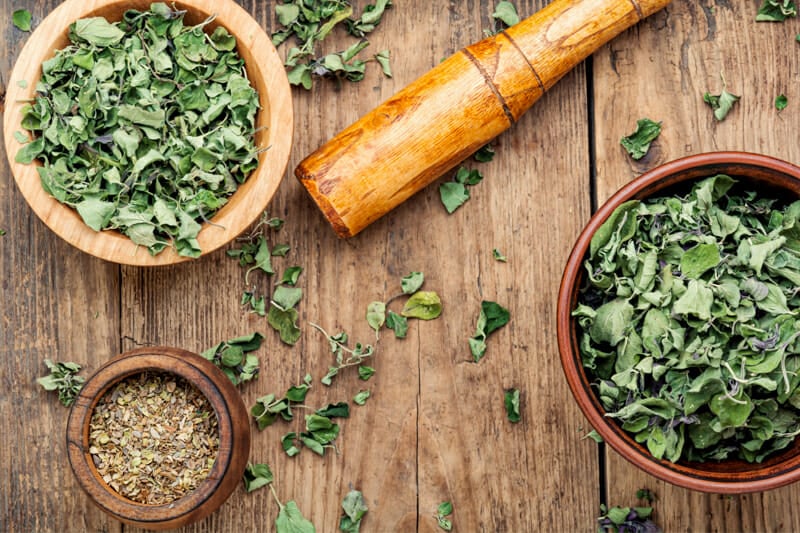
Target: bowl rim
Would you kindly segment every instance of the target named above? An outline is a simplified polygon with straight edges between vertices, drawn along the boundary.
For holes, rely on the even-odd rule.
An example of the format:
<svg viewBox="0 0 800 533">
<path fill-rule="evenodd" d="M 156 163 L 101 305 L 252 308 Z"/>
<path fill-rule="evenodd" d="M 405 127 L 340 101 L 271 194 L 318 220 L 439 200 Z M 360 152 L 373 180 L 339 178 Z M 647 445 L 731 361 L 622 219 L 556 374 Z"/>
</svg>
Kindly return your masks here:
<svg viewBox="0 0 800 533">
<path fill-rule="evenodd" d="M 762 463 L 748 463 L 736 460 L 725 461 L 742 469 L 754 466 L 763 471 L 760 475 L 748 477 L 733 474 L 705 477 L 696 473 L 691 463 L 680 461 L 676 463 L 654 458 L 644 446 L 638 443 L 618 425 L 603 416 L 604 411 L 590 385 L 583 368 L 573 327 L 574 323 L 571 313 L 583 267 L 583 262 L 593 235 L 619 204 L 631 199 L 639 198 L 680 183 L 727 172 L 734 175 L 745 175 L 746 171 L 766 172 L 777 177 L 781 183 L 800 197 L 800 167 L 774 157 L 755 153 L 735 151 L 722 151 L 691 155 L 668 162 L 652 169 L 637 177 L 620 188 L 600 206 L 580 233 L 566 263 L 559 289 L 557 304 L 557 340 L 562 367 L 572 394 L 589 423 L 619 455 L 645 472 L 677 486 L 703 492 L 727 494 L 740 494 L 775 489 L 800 479 L 800 454 L 794 454 L 786 464 L 776 459 L 783 457 L 780 453 Z"/>
<path fill-rule="evenodd" d="M 216 510 L 238 486 L 248 462 L 251 440 L 249 415 L 240 394 L 226 375 L 212 363 L 198 354 L 181 349 L 163 346 L 154 346 L 134 349 L 115 356 L 100 367 L 88 378 L 71 408 L 67 422 L 66 441 L 68 459 L 79 485 L 95 504 L 108 514 L 125 523 L 153 529 L 173 528 L 200 520 Z M 164 373 L 182 378 L 200 391 L 207 399 L 217 418 L 219 441 L 217 456 L 208 477 L 193 491 L 167 504 L 157 505 L 139 503 L 125 497 L 106 484 L 99 475 L 89 452 L 89 424 L 96 405 L 106 392 L 115 385 L 131 377 L 145 372 Z"/>
<path fill-rule="evenodd" d="M 269 90 L 259 90 L 260 107 L 256 117 L 256 126 L 263 128 L 259 165 L 209 222 L 203 223 L 198 239 L 202 257 L 222 247 L 244 231 L 264 212 L 285 175 L 290 155 L 294 126 L 291 90 L 283 63 L 265 30 L 240 6 L 231 0 L 174 0 L 175 7 L 196 12 L 203 18 L 214 13 L 217 17 L 208 27 L 224 26 L 237 40 L 237 49 L 242 57 L 249 56 L 252 60 L 246 62 L 248 77 L 255 88 L 260 83 Z M 15 63 L 8 81 L 3 126 L 7 158 L 18 189 L 40 220 L 61 238 L 84 252 L 113 263 L 137 266 L 170 265 L 195 259 L 178 255 L 171 245 L 153 257 L 145 247 L 136 245 L 126 236 L 115 230 L 94 231 L 86 225 L 74 209 L 57 201 L 43 190 L 37 171 L 38 160 L 26 165 L 15 162 L 15 155 L 22 145 L 15 140 L 13 133 L 21 130 L 21 109 L 24 103 L 34 97 L 36 82 L 41 78 L 41 63 L 50 57 L 65 37 L 69 22 L 88 16 L 96 16 L 111 8 L 122 10 L 149 7 L 150 0 L 108 0 L 102 1 L 66 0 L 47 15 L 28 38 Z"/>
</svg>

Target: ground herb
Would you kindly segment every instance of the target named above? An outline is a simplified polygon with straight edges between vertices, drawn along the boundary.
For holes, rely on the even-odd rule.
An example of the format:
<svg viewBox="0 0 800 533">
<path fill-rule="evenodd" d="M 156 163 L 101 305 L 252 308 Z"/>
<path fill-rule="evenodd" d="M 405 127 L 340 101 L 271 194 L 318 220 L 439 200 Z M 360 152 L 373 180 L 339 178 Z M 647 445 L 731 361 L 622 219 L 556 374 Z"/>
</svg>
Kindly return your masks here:
<svg viewBox="0 0 800 533">
<path fill-rule="evenodd" d="M 263 338 L 260 333 L 255 332 L 248 335 L 238 337 L 224 341 L 202 352 L 202 356 L 213 363 L 225 373 L 235 386 L 248 381 L 257 378 L 259 373 L 259 359 L 252 353 L 260 348 Z"/>
<path fill-rule="evenodd" d="M 733 457 L 756 463 L 791 444 L 800 430 L 800 324 L 795 316 L 800 312 L 800 202 L 786 204 L 745 190 L 728 176 L 718 175 L 697 182 L 689 194 L 623 203 L 594 234 L 585 263 L 587 278 L 573 314 L 578 324 L 581 359 L 606 412 L 648 449 L 654 457 L 670 460 L 715 461 Z"/>
<path fill-rule="evenodd" d="M 235 49 L 236 39 L 220 26 L 210 35 L 203 30 L 211 19 L 193 27 L 183 26 L 184 11 L 175 11 L 163 3 L 153 3 L 149 12 L 126 11 L 121 21 L 110 23 L 102 18 L 79 19 L 69 27 L 70 44 L 43 63 L 41 80 L 37 83 L 35 100 L 22 106 L 22 127 L 37 136 L 16 153 L 16 162 L 29 163 L 38 158 L 43 164 L 37 167 L 44 190 L 60 202 L 75 209 L 87 225 L 96 231 L 115 228 L 155 255 L 171 244 L 180 256 L 197 257 L 202 253 L 196 240 L 203 223 L 212 217 L 258 165 L 258 152 L 254 143 L 254 127 L 259 97 L 248 81 L 242 60 Z"/>
<path fill-rule="evenodd" d="M 129 500 L 152 505 L 166 505 L 192 492 L 207 478 L 216 459 L 219 445 L 218 424 L 214 411 L 208 401 L 194 386 L 182 379 L 170 374 L 144 372 L 119 382 L 102 396 L 92 414 L 89 431 L 89 452 L 99 475 L 108 486 Z"/>
<path fill-rule="evenodd" d="M 390 0 L 377 0 L 376 4 L 367 5 L 359 18 L 353 18 L 353 8 L 348 0 L 285 0 L 274 7 L 281 29 L 272 34 L 272 42 L 276 47 L 294 35 L 298 46 L 290 48 L 285 61 L 290 83 L 309 89 L 313 86 L 313 77 L 326 77 L 338 80 L 360 81 L 364 78 L 366 62 L 355 57 L 370 44 L 364 37 L 379 24 L 386 9 L 392 5 Z M 344 24 L 349 34 L 360 39 L 344 51 L 320 56 L 316 56 L 316 48 L 339 24 Z M 391 77 L 391 69 L 389 63 L 389 50 L 380 51 L 375 57 L 386 77 Z"/>
<path fill-rule="evenodd" d="M 361 522 L 368 510 L 368 508 L 361 492 L 357 490 L 350 490 L 343 500 L 342 505 L 344 513 L 339 522 L 339 530 L 348 533 L 359 533 Z"/>
<path fill-rule="evenodd" d="M 31 29 L 31 21 L 32 17 L 30 12 L 24 8 L 19 10 L 15 10 L 12 14 L 12 22 L 15 27 L 22 31 L 29 32 Z"/>
<path fill-rule="evenodd" d="M 436 514 L 437 523 L 439 527 L 443 530 L 448 531 L 452 531 L 452 521 L 446 517 L 450 516 L 453 512 L 453 507 L 450 501 L 446 501 L 439 504 Z"/>
<path fill-rule="evenodd" d="M 521 420 L 520 409 L 520 393 L 519 389 L 513 388 L 505 390 L 504 397 L 504 401 L 507 417 L 511 423 L 517 423 Z"/>
<path fill-rule="evenodd" d="M 637 160 L 641 159 L 648 153 L 651 143 L 661 134 L 661 122 L 655 122 L 648 118 L 638 119 L 636 130 L 628 136 L 624 137 L 620 140 L 621 145 L 626 149 L 632 159 Z"/>
<path fill-rule="evenodd" d="M 495 302 L 489 301 L 482 301 L 481 308 L 477 322 L 475 334 L 469 340 L 470 349 L 475 363 L 479 362 L 485 354 L 487 348 L 486 343 L 487 336 L 509 322 L 510 318 L 510 312 L 505 308 Z"/>
<path fill-rule="evenodd" d="M 781 22 L 789 17 L 797 17 L 797 8 L 794 0 L 764 0 L 758 10 L 755 21 L 760 22 Z"/>
<path fill-rule="evenodd" d="M 787 107 L 788 105 L 788 99 L 785 95 L 781 94 L 775 98 L 774 107 L 775 105 L 776 110 L 781 111 Z"/>
<path fill-rule="evenodd" d="M 37 381 L 46 391 L 57 391 L 59 400 L 64 406 L 71 406 L 82 388 L 85 381 L 85 377 L 77 375 L 82 366 L 72 362 L 54 362 L 48 359 L 44 359 L 45 364 L 50 371 L 49 375 L 37 379 Z M 5 235 L 5 231 L 0 230 L 0 236 Z"/>
</svg>

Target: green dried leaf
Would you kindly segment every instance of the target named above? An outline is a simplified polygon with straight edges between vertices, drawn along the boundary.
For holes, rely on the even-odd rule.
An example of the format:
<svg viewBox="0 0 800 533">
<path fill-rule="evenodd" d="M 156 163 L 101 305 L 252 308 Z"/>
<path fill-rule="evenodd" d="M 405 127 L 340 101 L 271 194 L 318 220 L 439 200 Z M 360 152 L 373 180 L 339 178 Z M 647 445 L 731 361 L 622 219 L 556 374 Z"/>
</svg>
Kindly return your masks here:
<svg viewBox="0 0 800 533">
<path fill-rule="evenodd" d="M 507 262 L 507 257 L 503 254 L 501 253 L 499 249 L 495 248 L 494 248 L 492 254 L 493 252 L 493 257 L 496 261 L 503 262 Z"/>
<path fill-rule="evenodd" d="M 412 272 L 401 279 L 401 286 L 403 294 L 412 294 L 419 290 L 422 286 L 424 282 L 424 274 L 421 272 Z"/>
<path fill-rule="evenodd" d="M 788 18 L 797 16 L 797 9 L 794 0 L 764 0 L 758 10 L 755 21 L 760 22 L 781 22 Z"/>
<path fill-rule="evenodd" d="M 713 95 L 707 92 L 703 95 L 703 101 L 713 109 L 714 116 L 718 122 L 725 119 L 735 103 L 740 99 L 740 97 L 728 92 L 724 88 L 719 95 Z"/>
<path fill-rule="evenodd" d="M 367 306 L 366 319 L 370 327 L 376 331 L 376 335 L 384 323 L 386 318 L 386 307 L 385 303 L 378 301 L 373 301 Z"/>
<path fill-rule="evenodd" d="M 432 320 L 440 316 L 442 309 L 442 303 L 437 293 L 432 291 L 418 291 L 409 298 L 401 311 L 401 315 L 408 318 L 416 318 L 424 320 Z"/>
<path fill-rule="evenodd" d="M 371 367 L 364 365 L 359 365 L 358 370 L 359 378 L 365 381 L 369 380 L 375 373 L 375 369 Z"/>
<path fill-rule="evenodd" d="M 452 214 L 457 209 L 467 201 L 471 197 L 467 188 L 464 184 L 454 182 L 446 182 L 441 184 L 439 189 L 440 193 L 440 198 L 448 213 Z"/>
<path fill-rule="evenodd" d="M 45 358 L 44 363 L 50 371 L 49 375 L 38 378 L 36 382 L 48 391 L 57 391 L 59 400 L 64 406 L 68 407 L 72 405 L 80 392 L 85 381 L 85 377 L 77 375 L 81 368 L 78 364 L 70 362 L 54 362 Z"/>
<path fill-rule="evenodd" d="M 244 473 L 244 485 L 247 492 L 251 492 L 268 485 L 273 482 L 274 478 L 270 468 L 267 464 L 258 463 L 260 464 L 248 464 Z"/>
<path fill-rule="evenodd" d="M 114 24 L 110 23 L 103 17 L 93 17 L 76 20 L 69 28 L 70 39 L 76 42 L 85 42 L 100 47 L 106 47 L 118 44 L 124 38 L 125 33 Z"/>
<path fill-rule="evenodd" d="M 293 345 L 298 341 L 301 335 L 301 331 L 297 325 L 297 321 L 299 317 L 298 311 L 294 308 L 289 308 L 284 310 L 272 305 L 269 310 L 267 317 L 269 325 L 278 332 L 281 340 L 286 344 Z"/>
<path fill-rule="evenodd" d="M 504 396 L 504 402 L 508 419 L 513 423 L 517 423 L 521 420 L 520 411 L 520 390 L 512 388 L 505 391 Z"/>
<path fill-rule="evenodd" d="M 362 407 L 366 402 L 366 401 L 370 396 L 370 390 L 360 390 L 353 398 L 354 403 Z"/>
<path fill-rule="evenodd" d="M 485 342 L 489 334 L 490 334 L 508 323 L 510 319 L 510 315 L 509 311 L 495 302 L 489 301 L 482 301 L 481 306 L 481 310 L 477 322 L 475 334 L 469 340 L 469 346 L 475 362 L 479 362 L 484 355 L 487 348 Z"/>
<path fill-rule="evenodd" d="M 31 14 L 28 10 L 24 9 L 15 10 L 12 14 L 12 19 L 13 25 L 17 28 L 22 31 L 29 32 L 31 29 Z"/>
<path fill-rule="evenodd" d="M 386 320 L 386 327 L 394 331 L 396 338 L 405 338 L 408 330 L 408 322 L 406 318 L 391 311 L 389 311 Z"/>
<path fill-rule="evenodd" d="M 635 131 L 629 135 L 621 139 L 620 143 L 634 160 L 642 159 L 648 153 L 651 143 L 661 134 L 661 122 L 655 122 L 647 118 L 637 120 L 637 127 Z"/>
<path fill-rule="evenodd" d="M 438 526 L 442 529 L 446 531 L 452 531 L 452 521 L 446 518 L 453 513 L 453 507 L 451 502 L 447 501 L 439 504 L 436 517 Z"/>
<path fill-rule="evenodd" d="M 285 284 L 293 286 L 298 282 L 299 277 L 303 270 L 301 266 L 293 266 L 288 268 L 284 271 L 283 275 L 280 281 L 281 284 Z"/>
<path fill-rule="evenodd" d="M 315 527 L 309 520 L 305 519 L 294 501 L 290 501 L 281 507 L 275 522 L 276 533 L 316 533 Z"/>
<path fill-rule="evenodd" d="M 505 26 L 510 27 L 519 23 L 520 19 L 516 9 L 512 2 L 502 0 L 495 6 L 495 10 L 492 15 L 494 19 L 502 21 Z"/>
<path fill-rule="evenodd" d="M 390 54 L 389 50 L 384 50 L 375 55 L 376 61 L 380 64 L 383 74 L 387 77 L 392 78 L 392 73 L 390 63 Z"/>
<path fill-rule="evenodd" d="M 340 519 L 339 530 L 348 533 L 358 533 L 360 529 L 360 525 L 361 521 L 368 510 L 368 508 L 361 492 L 357 490 L 351 490 L 344 498 L 342 504 L 344 514 Z"/>
<path fill-rule="evenodd" d="M 774 103 L 776 110 L 781 111 L 785 109 L 788 105 L 788 98 L 784 95 L 782 94 L 778 96 L 775 99 Z"/>
</svg>

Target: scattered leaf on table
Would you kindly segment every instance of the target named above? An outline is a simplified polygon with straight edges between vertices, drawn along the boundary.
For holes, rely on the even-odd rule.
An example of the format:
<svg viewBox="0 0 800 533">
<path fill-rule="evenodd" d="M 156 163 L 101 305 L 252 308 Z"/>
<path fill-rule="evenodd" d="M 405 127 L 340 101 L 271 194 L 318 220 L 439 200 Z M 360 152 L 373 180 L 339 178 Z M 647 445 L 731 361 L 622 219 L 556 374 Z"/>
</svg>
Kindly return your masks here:
<svg viewBox="0 0 800 533">
<path fill-rule="evenodd" d="M 28 10 L 24 9 L 15 10 L 12 14 L 12 21 L 15 27 L 22 31 L 26 31 L 27 32 L 31 30 L 31 14 Z"/>
<path fill-rule="evenodd" d="M 648 118 L 638 119 L 636 130 L 629 135 L 622 138 L 620 143 L 634 160 L 638 160 L 644 157 L 649 150 L 651 144 L 659 135 L 661 131 L 661 122 L 655 122 Z"/>
</svg>

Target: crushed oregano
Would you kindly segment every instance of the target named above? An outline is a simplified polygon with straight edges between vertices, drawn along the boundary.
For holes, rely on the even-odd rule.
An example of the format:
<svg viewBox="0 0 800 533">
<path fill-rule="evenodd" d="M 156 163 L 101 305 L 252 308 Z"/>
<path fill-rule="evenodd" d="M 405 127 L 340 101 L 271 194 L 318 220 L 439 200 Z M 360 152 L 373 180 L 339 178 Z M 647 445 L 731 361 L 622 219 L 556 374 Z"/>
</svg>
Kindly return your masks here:
<svg viewBox="0 0 800 533">
<path fill-rule="evenodd" d="M 74 208 L 92 230 L 116 229 L 155 255 L 171 244 L 180 256 L 197 257 L 202 253 L 196 240 L 202 224 L 213 216 L 258 165 L 258 151 L 254 143 L 254 127 L 259 97 L 248 80 L 243 61 L 236 51 L 236 39 L 220 26 L 210 34 L 204 31 L 214 17 L 194 27 L 183 26 L 184 11 L 174 10 L 164 3 L 153 3 L 149 11 L 128 10 L 117 23 L 98 17 L 77 20 L 69 28 L 70 44 L 42 64 L 42 76 L 36 87 L 36 98 L 22 107 L 22 127 L 37 136 L 18 151 L 14 160 L 21 163 L 42 162 L 37 168 L 44 190 L 60 202 Z"/>
<path fill-rule="evenodd" d="M 800 296 L 800 203 L 762 197 L 724 174 L 698 181 L 688 194 L 630 201 L 619 206 L 593 235 L 585 265 L 587 275 L 575 310 L 582 363 L 607 414 L 646 447 L 654 457 L 674 461 L 711 461 L 736 458 L 755 463 L 790 445 L 800 432 Z"/>
<path fill-rule="evenodd" d="M 172 374 L 144 372 L 120 381 L 101 397 L 93 411 L 89 429 L 89 452 L 99 475 L 107 485 L 127 499 L 141 503 L 164 506 L 193 491 L 207 478 L 216 459 L 219 446 L 218 422 L 213 409 L 205 396 L 190 383 Z"/>
</svg>

